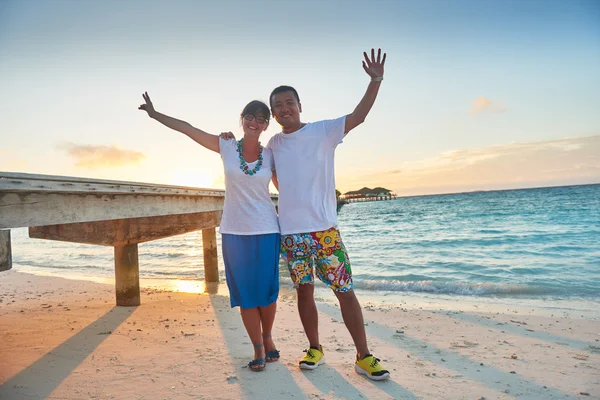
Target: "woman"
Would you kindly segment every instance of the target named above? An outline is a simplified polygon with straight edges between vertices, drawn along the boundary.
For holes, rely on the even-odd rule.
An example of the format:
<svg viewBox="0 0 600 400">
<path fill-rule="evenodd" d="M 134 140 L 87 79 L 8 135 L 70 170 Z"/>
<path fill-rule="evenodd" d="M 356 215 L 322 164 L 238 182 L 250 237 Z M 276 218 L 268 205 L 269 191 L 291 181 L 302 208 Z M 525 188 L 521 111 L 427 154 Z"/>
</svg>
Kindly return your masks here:
<svg viewBox="0 0 600 400">
<path fill-rule="evenodd" d="M 242 110 L 240 122 L 245 136 L 239 141 L 225 140 L 194 127 L 188 123 L 157 112 L 146 91 L 142 96 L 146 102 L 138 108 L 147 112 L 150 117 L 170 128 L 183 133 L 207 149 L 220 153 L 223 161 L 226 187 L 224 207 L 220 228 L 227 284 L 229 289 L 232 308 L 239 305 L 243 322 L 254 347 L 254 359 L 247 364 L 252 371 L 263 371 L 267 362 L 279 360 L 279 353 L 272 340 L 271 333 L 276 311 L 276 302 L 279 290 L 278 266 L 280 238 L 277 214 L 268 190 L 269 183 L 274 177 L 274 163 L 271 150 L 261 147 L 259 136 L 268 128 L 270 112 L 267 105 L 259 101 L 252 101 Z"/>
</svg>

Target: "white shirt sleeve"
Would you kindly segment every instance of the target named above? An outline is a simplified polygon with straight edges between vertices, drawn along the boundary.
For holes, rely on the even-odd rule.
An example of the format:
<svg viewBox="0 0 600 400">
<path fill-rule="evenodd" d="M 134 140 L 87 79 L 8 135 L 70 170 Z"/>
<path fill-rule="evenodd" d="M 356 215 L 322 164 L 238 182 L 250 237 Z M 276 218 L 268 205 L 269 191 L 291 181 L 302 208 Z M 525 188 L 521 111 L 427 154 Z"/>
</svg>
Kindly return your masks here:
<svg viewBox="0 0 600 400">
<path fill-rule="evenodd" d="M 335 147 L 342 142 L 344 137 L 345 123 L 346 116 L 343 116 L 336 119 L 330 120 L 324 120 L 323 123 L 324 129 L 326 134 L 329 139 L 331 144 Z"/>
<path fill-rule="evenodd" d="M 266 146 L 265 147 L 265 148 L 272 149 L 274 141 L 275 136 L 272 136 L 269 140 Z"/>
<path fill-rule="evenodd" d="M 230 153 L 232 148 L 234 148 L 236 141 L 232 139 L 228 140 L 224 140 L 223 138 L 219 138 L 219 154 L 220 152 L 222 159 L 225 155 Z"/>
<path fill-rule="evenodd" d="M 267 156 L 269 160 L 269 166 L 272 172 L 276 170 L 274 160 L 273 153 L 271 149 L 266 147 L 265 149 L 264 147 L 265 156 Z"/>
</svg>

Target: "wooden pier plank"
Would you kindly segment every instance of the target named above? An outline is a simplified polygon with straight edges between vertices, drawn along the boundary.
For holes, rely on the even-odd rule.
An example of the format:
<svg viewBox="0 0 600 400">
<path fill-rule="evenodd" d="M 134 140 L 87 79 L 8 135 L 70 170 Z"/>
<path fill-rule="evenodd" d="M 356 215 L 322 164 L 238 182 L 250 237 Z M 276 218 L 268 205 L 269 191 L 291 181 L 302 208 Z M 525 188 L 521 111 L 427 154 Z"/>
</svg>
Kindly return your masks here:
<svg viewBox="0 0 600 400">
<path fill-rule="evenodd" d="M 120 246 L 141 243 L 195 231 L 213 228 L 220 224 L 222 212 L 218 211 L 170 215 L 100 221 L 29 227 L 29 236 L 33 238 L 108 246 Z"/>
<path fill-rule="evenodd" d="M 5 172 L 0 171 L 0 191 L 23 192 L 46 192 L 79 193 L 124 194 L 178 195 L 207 196 L 215 196 L 219 197 L 225 195 L 223 190 L 159 184 L 82 178 Z"/>
<path fill-rule="evenodd" d="M 4 194 L 0 192 L 0 229 L 61 224 L 144 217 L 216 211 L 223 209 L 224 197 L 183 196 L 139 195 L 110 195 L 49 193 L 45 194 L 35 193 L 22 194 L 10 193 Z"/>
</svg>

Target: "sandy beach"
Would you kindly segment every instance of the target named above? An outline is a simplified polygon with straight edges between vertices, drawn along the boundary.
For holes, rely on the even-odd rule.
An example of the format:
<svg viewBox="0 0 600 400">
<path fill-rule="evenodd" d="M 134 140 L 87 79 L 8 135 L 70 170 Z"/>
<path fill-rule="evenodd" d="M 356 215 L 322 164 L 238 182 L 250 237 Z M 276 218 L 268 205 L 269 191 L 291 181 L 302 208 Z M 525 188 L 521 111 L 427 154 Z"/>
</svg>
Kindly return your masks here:
<svg viewBox="0 0 600 400">
<path fill-rule="evenodd" d="M 371 349 L 392 373 L 392 380 L 385 382 L 373 382 L 355 373 L 353 367 L 354 349 L 336 304 L 319 302 L 321 336 L 327 363 L 315 371 L 300 371 L 296 363 L 306 345 L 294 301 L 288 297 L 280 300 L 273 335 L 282 355 L 280 362 L 269 363 L 265 372 L 252 372 L 245 366 L 252 354 L 250 345 L 237 310 L 229 308 L 229 297 L 220 294 L 172 292 L 147 288 L 142 290 L 142 306 L 130 308 L 115 307 L 113 285 L 28 274 L 12 270 L 0 274 L 0 399 L 341 399 L 535 399 L 600 398 L 600 322 L 597 317 L 582 316 L 562 311 L 554 315 L 511 310 L 501 312 L 482 306 L 474 312 L 422 309 L 416 307 L 363 305 Z"/>
</svg>

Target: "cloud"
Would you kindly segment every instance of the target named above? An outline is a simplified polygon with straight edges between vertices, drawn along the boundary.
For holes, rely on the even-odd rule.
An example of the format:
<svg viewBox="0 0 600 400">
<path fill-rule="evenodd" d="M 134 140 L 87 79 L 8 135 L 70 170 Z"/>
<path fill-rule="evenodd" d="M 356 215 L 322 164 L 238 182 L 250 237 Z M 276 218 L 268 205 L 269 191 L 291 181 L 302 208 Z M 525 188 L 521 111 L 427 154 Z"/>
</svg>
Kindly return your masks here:
<svg viewBox="0 0 600 400">
<path fill-rule="evenodd" d="M 382 186 L 393 190 L 398 194 L 415 194 L 444 193 L 466 191 L 593 183 L 600 183 L 600 135 L 596 136 L 572 138 L 548 141 L 524 143 L 511 143 L 483 148 L 461 149 L 442 153 L 435 157 L 392 167 L 390 171 L 356 177 L 339 176 L 338 182 L 345 191 L 362 187 Z M 402 167 L 402 174 L 397 173 L 397 167 Z"/>
<path fill-rule="evenodd" d="M 75 167 L 90 169 L 98 169 L 105 168 L 120 167 L 131 164 L 138 164 L 147 157 L 143 153 L 135 151 L 121 149 L 116 146 L 84 145 L 79 145 L 72 143 L 66 143 L 58 146 L 59 149 L 66 151 L 68 155 L 75 159 Z"/>
<path fill-rule="evenodd" d="M 438 157 L 438 163 L 459 162 L 473 164 L 484 160 L 520 154 L 524 156 L 528 153 L 537 153 L 543 151 L 550 151 L 555 150 L 559 152 L 571 152 L 581 149 L 583 145 L 595 144 L 600 136 L 595 137 L 573 138 L 541 142 L 519 143 L 511 143 L 483 148 L 455 150 L 443 153 Z"/>
<path fill-rule="evenodd" d="M 472 114 L 477 114 L 486 112 L 491 113 L 501 113 L 507 111 L 502 102 L 496 101 L 492 102 L 489 98 L 481 97 L 472 101 L 472 106 L 470 112 Z"/>
</svg>

